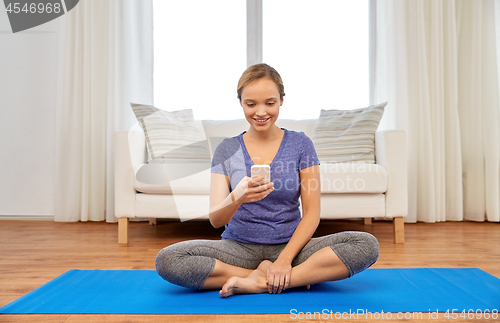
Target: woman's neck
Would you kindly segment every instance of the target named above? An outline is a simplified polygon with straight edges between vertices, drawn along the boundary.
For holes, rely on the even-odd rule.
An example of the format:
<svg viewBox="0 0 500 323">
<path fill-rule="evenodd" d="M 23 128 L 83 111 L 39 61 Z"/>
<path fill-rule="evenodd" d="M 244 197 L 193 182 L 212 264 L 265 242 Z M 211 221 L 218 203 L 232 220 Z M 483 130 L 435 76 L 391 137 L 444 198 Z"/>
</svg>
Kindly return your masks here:
<svg viewBox="0 0 500 323">
<path fill-rule="evenodd" d="M 245 135 L 247 139 L 249 139 L 253 141 L 272 141 L 276 139 L 281 138 L 281 135 L 283 130 L 278 127 L 279 126 L 274 125 L 265 131 L 258 131 L 251 127 L 250 128 L 244 135 Z"/>
</svg>

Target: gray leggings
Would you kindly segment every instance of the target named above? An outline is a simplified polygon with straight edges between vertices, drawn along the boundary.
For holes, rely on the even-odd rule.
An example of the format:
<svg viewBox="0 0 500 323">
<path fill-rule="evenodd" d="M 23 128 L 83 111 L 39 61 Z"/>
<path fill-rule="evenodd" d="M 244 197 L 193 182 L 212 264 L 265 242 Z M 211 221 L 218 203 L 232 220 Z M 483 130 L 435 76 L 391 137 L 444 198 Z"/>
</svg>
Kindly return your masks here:
<svg viewBox="0 0 500 323">
<path fill-rule="evenodd" d="M 170 283 L 190 288 L 201 289 L 205 281 L 214 269 L 216 259 L 224 263 L 248 269 L 256 269 L 263 260 L 275 261 L 287 243 L 271 245 L 248 244 L 226 239 L 222 240 L 193 240 L 176 243 L 161 250 L 156 257 L 156 269 L 158 274 Z M 369 233 L 352 231 L 347 231 L 311 239 L 292 261 L 292 268 L 304 262 L 314 253 L 326 247 L 330 247 L 347 267 L 349 271 L 349 277 L 360 272 L 369 267 L 377 260 L 379 253 L 379 245 L 377 239 Z"/>
</svg>

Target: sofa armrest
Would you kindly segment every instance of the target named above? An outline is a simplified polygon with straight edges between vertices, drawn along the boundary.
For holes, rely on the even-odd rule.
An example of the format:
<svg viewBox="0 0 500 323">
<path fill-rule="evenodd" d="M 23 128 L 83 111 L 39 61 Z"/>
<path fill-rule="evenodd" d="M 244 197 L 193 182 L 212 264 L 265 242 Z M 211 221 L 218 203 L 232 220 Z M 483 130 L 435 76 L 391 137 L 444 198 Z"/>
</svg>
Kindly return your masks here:
<svg viewBox="0 0 500 323">
<path fill-rule="evenodd" d="M 388 184 L 386 194 L 386 217 L 392 218 L 397 217 L 405 217 L 408 213 L 408 175 L 407 171 L 408 165 L 408 155 L 406 133 L 401 130 L 376 131 L 375 138 L 375 149 L 376 163 L 386 168 L 388 175 Z"/>
<path fill-rule="evenodd" d="M 145 136 L 143 132 L 137 131 L 120 131 L 115 133 L 115 217 L 120 218 L 124 217 L 131 218 L 135 217 L 134 211 L 136 190 L 134 188 L 134 179 L 135 175 L 134 168 L 135 165 L 145 163 Z"/>
</svg>

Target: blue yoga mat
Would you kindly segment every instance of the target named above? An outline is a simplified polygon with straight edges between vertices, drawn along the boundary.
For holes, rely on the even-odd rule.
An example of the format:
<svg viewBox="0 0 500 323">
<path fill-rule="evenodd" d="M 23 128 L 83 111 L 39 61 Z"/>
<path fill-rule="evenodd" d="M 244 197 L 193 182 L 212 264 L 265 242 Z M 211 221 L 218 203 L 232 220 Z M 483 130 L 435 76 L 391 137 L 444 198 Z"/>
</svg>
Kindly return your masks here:
<svg viewBox="0 0 500 323">
<path fill-rule="evenodd" d="M 161 279 L 155 271 L 133 270 L 71 270 L 0 309 L 0 313 L 7 314 L 289 314 L 293 318 L 306 317 L 307 313 L 320 313 L 324 316 L 338 317 L 343 313 L 355 313 L 362 318 L 367 313 L 400 313 L 419 312 L 426 318 L 433 313 L 450 311 L 459 312 L 472 310 L 493 313 L 500 309 L 500 279 L 476 268 L 460 269 L 429 268 L 417 269 L 369 269 L 348 279 L 314 285 L 309 290 L 301 289 L 290 289 L 280 294 L 237 295 L 227 298 L 220 298 L 217 291 L 197 291 L 175 286 Z"/>
</svg>

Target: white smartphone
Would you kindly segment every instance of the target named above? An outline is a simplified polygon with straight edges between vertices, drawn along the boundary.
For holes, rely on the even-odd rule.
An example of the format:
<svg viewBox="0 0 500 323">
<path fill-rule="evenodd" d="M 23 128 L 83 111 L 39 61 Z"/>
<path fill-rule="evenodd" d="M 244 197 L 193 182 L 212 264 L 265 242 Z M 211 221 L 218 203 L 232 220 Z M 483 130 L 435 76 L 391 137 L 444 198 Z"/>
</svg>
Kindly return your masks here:
<svg viewBox="0 0 500 323">
<path fill-rule="evenodd" d="M 257 182 L 255 186 L 266 184 L 270 182 L 271 180 L 270 170 L 270 166 L 268 165 L 253 165 L 251 168 L 251 176 L 252 178 L 260 176 L 264 176 L 264 180 Z"/>
</svg>

